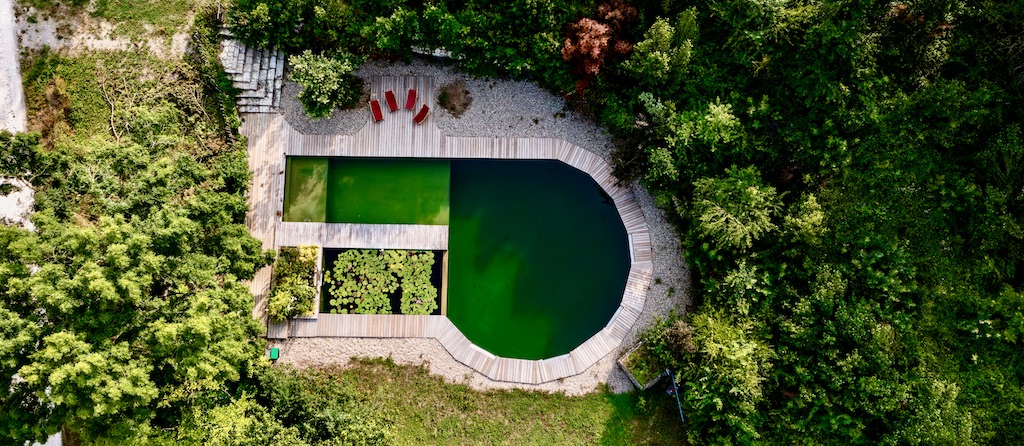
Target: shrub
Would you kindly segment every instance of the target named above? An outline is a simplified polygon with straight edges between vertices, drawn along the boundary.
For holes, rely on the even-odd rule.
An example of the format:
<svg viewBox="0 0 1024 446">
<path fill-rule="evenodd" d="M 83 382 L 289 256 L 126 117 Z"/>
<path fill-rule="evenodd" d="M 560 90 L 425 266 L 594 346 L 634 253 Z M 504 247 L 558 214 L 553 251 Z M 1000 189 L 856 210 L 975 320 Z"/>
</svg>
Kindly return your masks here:
<svg viewBox="0 0 1024 446">
<path fill-rule="evenodd" d="M 315 54 L 307 50 L 300 55 L 290 56 L 289 61 L 292 68 L 291 79 L 301 85 L 302 89 L 298 97 L 307 115 L 315 119 L 330 117 L 334 108 L 351 108 L 357 103 L 362 94 L 362 83 L 351 74 L 361 62 L 358 58 L 347 53 L 340 52 L 333 56 Z"/>
<path fill-rule="evenodd" d="M 460 79 L 440 87 L 437 100 L 439 105 L 457 118 L 459 117 L 468 109 L 472 102 L 472 98 L 465 84 L 464 80 Z"/>
<path fill-rule="evenodd" d="M 763 398 L 762 387 L 770 368 L 773 352 L 766 343 L 753 334 L 749 323 L 743 320 L 735 320 L 722 313 L 713 312 L 695 314 L 691 320 L 694 351 L 677 363 L 680 370 L 677 378 L 681 386 L 679 395 L 684 409 L 689 416 L 690 428 L 688 436 L 691 443 L 721 444 L 749 444 L 759 437 L 756 406 Z"/>
<path fill-rule="evenodd" d="M 275 321 L 282 321 L 289 318 L 312 313 L 316 292 L 314 281 L 319 247 L 314 246 L 304 246 L 300 247 L 280 247 L 278 259 L 274 269 L 273 286 L 268 305 L 268 316 Z"/>
<path fill-rule="evenodd" d="M 263 367 L 258 372 L 257 398 L 285 427 L 297 429 L 300 437 L 311 444 L 324 445 L 384 445 L 393 443 L 391 414 L 383 411 L 360 398 L 356 390 L 346 381 L 327 371 L 316 369 L 295 370 L 289 367 Z M 283 443 L 261 443 L 266 444 L 287 444 Z"/>
</svg>

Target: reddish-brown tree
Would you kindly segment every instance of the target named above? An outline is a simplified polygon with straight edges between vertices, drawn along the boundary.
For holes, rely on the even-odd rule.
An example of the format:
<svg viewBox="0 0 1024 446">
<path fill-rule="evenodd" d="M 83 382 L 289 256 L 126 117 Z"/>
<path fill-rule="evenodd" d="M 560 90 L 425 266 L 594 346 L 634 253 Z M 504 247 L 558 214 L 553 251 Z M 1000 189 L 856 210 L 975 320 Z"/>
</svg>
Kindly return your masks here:
<svg viewBox="0 0 1024 446">
<path fill-rule="evenodd" d="M 562 50 L 563 59 L 572 64 L 574 72 L 580 76 L 593 76 L 597 74 L 603 64 L 605 55 L 608 49 L 611 32 L 610 27 L 590 18 L 582 18 L 577 22 L 570 25 L 570 29 Z"/>
</svg>

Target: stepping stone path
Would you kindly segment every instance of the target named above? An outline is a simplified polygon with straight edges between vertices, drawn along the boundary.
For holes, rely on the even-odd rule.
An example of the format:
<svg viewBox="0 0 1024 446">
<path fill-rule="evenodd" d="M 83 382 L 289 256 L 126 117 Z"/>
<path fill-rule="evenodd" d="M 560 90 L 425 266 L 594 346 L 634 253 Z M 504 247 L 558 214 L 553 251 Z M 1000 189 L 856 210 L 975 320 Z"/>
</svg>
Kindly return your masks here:
<svg viewBox="0 0 1024 446">
<path fill-rule="evenodd" d="M 281 89 L 283 84 L 285 57 L 283 51 L 262 49 L 248 47 L 238 40 L 234 40 L 229 32 L 225 30 L 220 33 L 224 38 L 220 55 L 221 62 L 236 88 L 242 90 L 237 99 L 240 113 L 269 113 L 277 111 L 280 106 Z"/>
</svg>

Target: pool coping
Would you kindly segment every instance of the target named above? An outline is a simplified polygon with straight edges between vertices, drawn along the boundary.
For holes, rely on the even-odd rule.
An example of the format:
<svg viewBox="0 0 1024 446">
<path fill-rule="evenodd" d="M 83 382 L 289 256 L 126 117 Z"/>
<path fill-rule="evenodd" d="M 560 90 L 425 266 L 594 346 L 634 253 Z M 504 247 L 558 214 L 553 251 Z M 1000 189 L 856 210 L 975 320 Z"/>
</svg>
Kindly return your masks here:
<svg viewBox="0 0 1024 446">
<path fill-rule="evenodd" d="M 611 168 L 600 156 L 558 138 L 476 137 L 447 136 L 429 118 L 421 125 L 413 124 L 410 116 L 401 111 L 386 116 L 383 123 L 368 123 L 354 135 L 305 135 L 291 127 L 280 114 L 242 114 L 243 124 L 239 132 L 248 138 L 250 168 L 253 175 L 247 224 L 254 237 L 260 239 L 266 249 L 277 249 L 280 242 L 300 241 L 304 232 L 320 239 L 309 240 L 311 244 L 326 240 L 327 224 L 301 224 L 303 229 L 297 232 L 295 223 L 281 221 L 286 156 L 320 156 L 405 158 L 557 160 L 590 175 L 612 199 L 623 223 L 629 244 L 630 268 L 620 305 L 604 328 L 567 354 L 542 360 L 528 360 L 499 357 L 473 344 L 444 316 L 318 314 L 314 317 L 294 319 L 280 323 L 265 321 L 265 308 L 271 274 L 270 267 L 263 268 L 249 284 L 256 299 L 253 316 L 266 322 L 268 338 L 311 337 L 436 338 L 456 360 L 493 380 L 527 384 L 539 384 L 579 374 L 620 347 L 643 310 L 653 271 L 651 241 L 644 215 L 630 187 L 617 184 Z M 374 76 L 369 83 L 379 98 L 387 90 L 403 92 L 410 88 L 417 89 L 430 107 L 434 108 L 433 79 L 426 76 Z M 360 246 L 336 246 L 357 243 L 352 239 L 346 239 L 346 230 L 331 231 L 330 247 L 364 247 Z"/>
</svg>

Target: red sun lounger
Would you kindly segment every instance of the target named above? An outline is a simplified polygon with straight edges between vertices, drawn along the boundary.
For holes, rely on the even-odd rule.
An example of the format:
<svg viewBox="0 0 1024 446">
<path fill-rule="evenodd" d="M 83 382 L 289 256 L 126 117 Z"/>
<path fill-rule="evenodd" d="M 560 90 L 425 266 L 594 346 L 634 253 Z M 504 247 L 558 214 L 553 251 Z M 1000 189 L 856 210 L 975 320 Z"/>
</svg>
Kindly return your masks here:
<svg viewBox="0 0 1024 446">
<path fill-rule="evenodd" d="M 374 122 L 378 122 L 383 120 L 383 115 L 382 110 L 380 104 L 378 100 L 374 99 L 369 102 L 371 114 Z"/>
<path fill-rule="evenodd" d="M 417 96 L 417 93 L 415 89 L 409 89 L 407 95 L 407 99 L 405 105 L 405 110 L 413 110 L 414 108 Z"/>
<path fill-rule="evenodd" d="M 420 124 L 424 121 L 427 116 L 429 111 L 429 107 L 425 104 L 423 104 L 418 113 L 414 116 L 413 120 L 416 124 Z"/>
<path fill-rule="evenodd" d="M 399 109 L 396 98 L 393 91 L 389 90 L 385 92 L 386 103 L 390 112 L 394 112 Z"/>
</svg>

